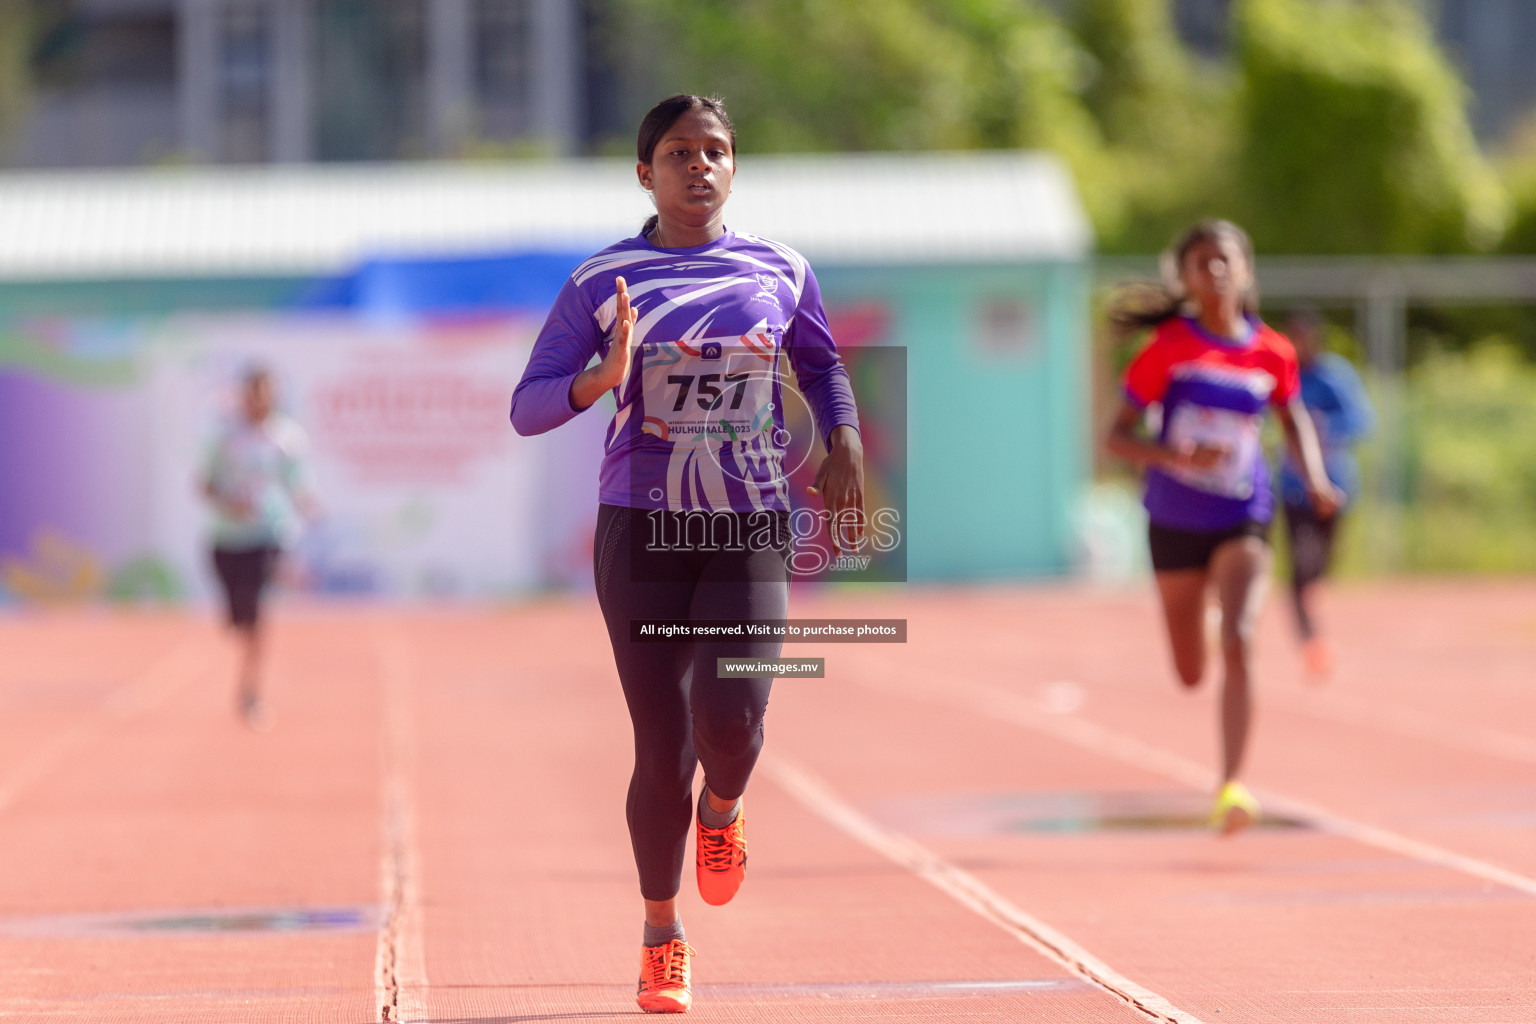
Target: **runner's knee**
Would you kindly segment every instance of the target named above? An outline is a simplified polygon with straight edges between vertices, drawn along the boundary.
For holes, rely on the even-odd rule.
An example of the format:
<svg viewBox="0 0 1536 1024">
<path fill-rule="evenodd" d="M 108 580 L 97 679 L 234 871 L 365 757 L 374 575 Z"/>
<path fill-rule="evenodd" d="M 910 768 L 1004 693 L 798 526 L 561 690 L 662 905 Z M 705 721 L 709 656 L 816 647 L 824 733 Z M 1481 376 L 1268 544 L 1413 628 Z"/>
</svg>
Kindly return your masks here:
<svg viewBox="0 0 1536 1024">
<path fill-rule="evenodd" d="M 1251 645 L 1255 630 L 1254 616 L 1247 614 L 1231 616 L 1224 616 L 1221 629 L 1221 641 L 1224 649 L 1230 652 L 1235 650 L 1244 651 Z"/>
<path fill-rule="evenodd" d="M 763 743 L 763 718 L 749 709 L 735 715 L 694 719 L 694 742 L 703 760 L 737 761 L 744 758 L 755 759 Z"/>
</svg>

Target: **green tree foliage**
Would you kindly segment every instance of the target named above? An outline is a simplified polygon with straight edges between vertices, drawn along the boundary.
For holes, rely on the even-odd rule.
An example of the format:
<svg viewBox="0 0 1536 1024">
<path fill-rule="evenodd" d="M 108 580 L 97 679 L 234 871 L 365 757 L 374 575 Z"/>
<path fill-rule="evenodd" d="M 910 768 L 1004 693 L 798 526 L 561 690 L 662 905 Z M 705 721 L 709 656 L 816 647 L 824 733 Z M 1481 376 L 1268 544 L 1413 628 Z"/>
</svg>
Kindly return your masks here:
<svg viewBox="0 0 1536 1024">
<path fill-rule="evenodd" d="M 33 35 L 33 16 L 25 0 L 0 0 L 0 146 L 22 116 L 30 96 L 30 60 Z"/>
<path fill-rule="evenodd" d="M 625 0 L 627 32 L 656 96 L 682 91 L 721 95 L 729 105 L 745 151 L 904 150 L 1031 147 L 1056 150 L 1071 164 L 1096 222 L 1116 224 L 1122 213 L 1098 129 L 1076 95 L 1089 65 L 1081 49 L 1057 19 L 1031 0 L 863 0 L 855 4 L 812 0 Z"/>
<path fill-rule="evenodd" d="M 1185 135 L 1195 76 L 1194 64 L 1173 29 L 1169 0 L 1078 0 L 1071 23 L 1075 34 L 1096 64 L 1082 98 L 1103 129 L 1106 139 L 1113 144 L 1159 145 L 1170 135 Z"/>
<path fill-rule="evenodd" d="M 1531 510 L 1536 507 L 1536 369 L 1504 341 L 1491 337 L 1464 353 L 1432 353 L 1410 372 L 1408 383 L 1411 477 L 1416 486 L 1405 523 L 1409 569 L 1417 571 L 1536 572 L 1536 530 L 1532 529 Z"/>
<path fill-rule="evenodd" d="M 1536 255 L 1536 112 L 1524 119 L 1503 141 L 1498 165 L 1500 174 L 1507 186 L 1511 208 L 1511 216 L 1499 246 L 1501 252 L 1509 254 Z"/>
<path fill-rule="evenodd" d="M 1102 246 L 1109 251 L 1149 251 L 1161 248 L 1182 228 L 1199 217 L 1231 212 L 1233 141 L 1231 73 L 1199 62 L 1182 45 L 1173 26 L 1170 0 L 1078 0 L 1072 10 L 1072 30 L 1094 61 L 1094 72 L 1082 97 L 1108 144 L 1125 215 L 1120 224 L 1100 224 Z"/>
<path fill-rule="evenodd" d="M 1512 213 L 1507 229 L 1499 245 L 1500 251 L 1507 254 L 1529 255 L 1536 254 L 1536 177 L 1521 172 L 1510 185 Z"/>
<path fill-rule="evenodd" d="M 885 150 L 1036 148 L 1055 150 L 1070 164 L 1104 249 L 1124 251 L 1159 248 L 1186 222 L 1209 212 L 1213 197 L 1229 195 L 1232 142 L 1229 76 L 1198 65 L 1184 50 L 1171 25 L 1170 0 L 1075 0 L 1067 24 L 1039 0 L 863 0 L 859 3 L 827 3 L 819 0 L 624 0 L 625 38 L 655 97 L 677 90 L 718 94 L 728 100 L 746 151 Z"/>
<path fill-rule="evenodd" d="M 1250 227 L 1262 252 L 1434 253 L 1480 251 L 1497 243 L 1504 215 L 1503 193 L 1467 126 L 1462 85 L 1436 45 L 1415 0 L 1234 0 L 1232 60 L 1207 64 L 1186 51 L 1172 25 L 1172 0 L 976 0 L 620 0 L 622 45 L 650 100 L 677 90 L 723 95 L 730 105 L 746 151 L 903 150 L 1030 147 L 1055 150 L 1071 165 L 1104 251 L 1158 250 L 1185 225 L 1203 215 L 1229 215 Z"/>
<path fill-rule="evenodd" d="M 1498 240 L 1503 213 L 1501 192 L 1466 123 L 1462 83 L 1435 45 L 1423 16 L 1406 0 L 1239 0 L 1234 15 L 1242 84 L 1238 150 L 1243 214 L 1260 249 L 1273 252 L 1346 253 L 1466 252 L 1489 247 Z"/>
<path fill-rule="evenodd" d="M 651 69 L 659 90 L 723 94 L 743 135 L 760 151 L 937 149 L 1017 145 L 1021 139 L 1056 142 L 1071 131 L 1088 132 L 1091 126 L 1072 101 L 1072 85 L 1083 69 L 1080 52 L 1052 17 L 1011 0 L 868 0 L 855 4 L 789 0 L 629 0 L 631 14 L 654 23 L 651 38 L 666 40 L 674 58 Z"/>
</svg>

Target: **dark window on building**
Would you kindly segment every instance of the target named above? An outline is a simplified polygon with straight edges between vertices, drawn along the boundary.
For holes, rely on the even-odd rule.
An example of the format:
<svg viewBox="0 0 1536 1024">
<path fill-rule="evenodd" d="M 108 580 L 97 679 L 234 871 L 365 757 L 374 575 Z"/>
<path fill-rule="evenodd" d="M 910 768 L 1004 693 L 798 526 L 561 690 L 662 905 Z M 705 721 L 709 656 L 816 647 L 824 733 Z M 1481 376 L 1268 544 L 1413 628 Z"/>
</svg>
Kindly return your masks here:
<svg viewBox="0 0 1536 1024">
<path fill-rule="evenodd" d="M 425 66 L 423 0 L 319 0 L 316 6 L 315 37 L 316 71 L 314 89 L 318 159 L 330 161 L 356 161 L 418 158 L 427 154 L 430 136 L 424 112 L 424 80 Z"/>
<path fill-rule="evenodd" d="M 1231 14 L 1231 0 L 1177 0 L 1174 6 L 1175 25 L 1179 35 L 1195 51 L 1205 56 L 1214 58 L 1224 56 L 1228 45 L 1229 26 Z"/>
<path fill-rule="evenodd" d="M 31 4 L 30 90 L 24 105 L 0 138 L 0 157 L 7 166 L 38 168 L 135 164 L 165 158 L 176 150 L 176 96 L 177 70 L 174 7 L 170 1 L 44 0 Z"/>
<path fill-rule="evenodd" d="M 528 0 L 477 0 L 474 13 L 475 37 L 475 91 L 479 107 L 477 134 L 485 139 L 502 141 L 522 138 L 531 130 L 530 117 L 531 69 L 528 58 L 531 17 Z"/>
<path fill-rule="evenodd" d="M 239 164 L 263 161 L 268 156 L 268 101 L 272 56 L 268 5 L 258 0 L 230 3 L 222 10 L 219 29 L 219 69 L 221 152 L 225 160 Z"/>
<path fill-rule="evenodd" d="M 582 146 L 589 151 L 629 153 L 640 117 L 659 96 L 631 95 L 636 90 L 628 89 L 618 37 L 621 30 L 617 14 L 609 0 L 584 0 L 582 7 L 583 96 L 585 129 Z"/>
<path fill-rule="evenodd" d="M 32 56 L 33 84 L 37 89 L 67 91 L 117 87 L 145 87 L 174 88 L 176 77 L 175 26 L 172 12 L 82 12 L 75 4 L 47 3 L 37 5 L 37 34 Z"/>
</svg>

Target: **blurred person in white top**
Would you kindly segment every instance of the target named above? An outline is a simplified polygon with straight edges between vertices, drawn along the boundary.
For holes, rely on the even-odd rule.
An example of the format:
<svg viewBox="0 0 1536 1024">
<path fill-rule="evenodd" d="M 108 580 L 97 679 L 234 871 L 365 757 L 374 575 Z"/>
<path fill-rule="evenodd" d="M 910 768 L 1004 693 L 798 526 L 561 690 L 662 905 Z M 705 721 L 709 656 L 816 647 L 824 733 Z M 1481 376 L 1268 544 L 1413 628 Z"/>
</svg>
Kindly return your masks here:
<svg viewBox="0 0 1536 1024">
<path fill-rule="evenodd" d="M 283 550 L 292 546 L 302 531 L 303 521 L 318 514 L 309 479 L 307 434 L 294 420 L 276 410 L 272 375 L 263 367 L 252 367 L 243 375 L 239 410 L 221 431 L 205 459 L 200 485 L 212 508 L 212 562 L 226 598 L 228 620 L 238 636 L 241 648 L 237 695 L 238 711 L 253 729 L 269 727 L 272 717 L 261 696 L 261 600 Z"/>
</svg>

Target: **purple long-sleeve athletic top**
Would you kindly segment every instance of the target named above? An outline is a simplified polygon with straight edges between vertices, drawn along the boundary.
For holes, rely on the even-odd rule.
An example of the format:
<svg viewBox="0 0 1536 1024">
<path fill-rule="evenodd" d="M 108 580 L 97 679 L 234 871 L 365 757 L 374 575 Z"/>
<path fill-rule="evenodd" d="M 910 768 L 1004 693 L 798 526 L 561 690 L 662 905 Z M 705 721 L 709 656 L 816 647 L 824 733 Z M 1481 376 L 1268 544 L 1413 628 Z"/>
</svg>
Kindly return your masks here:
<svg viewBox="0 0 1536 1024">
<path fill-rule="evenodd" d="M 785 455 L 790 439 L 785 429 L 786 379 L 781 375 L 786 358 L 826 445 L 837 425 L 859 426 L 849 378 L 831 336 L 816 280 L 805 258 L 786 245 L 729 231 L 710 243 L 683 249 L 658 249 L 640 235 L 616 243 L 581 264 L 565 284 L 539 334 L 511 405 L 511 423 L 521 435 L 548 432 L 579 414 L 570 406 L 570 384 L 596 355 L 606 356 L 617 317 L 616 277 L 623 276 L 638 320 L 635 332 L 639 345 L 627 380 L 614 391 L 617 408 L 607 433 L 599 490 L 600 502 L 636 508 L 751 512 L 790 509 Z"/>
</svg>

